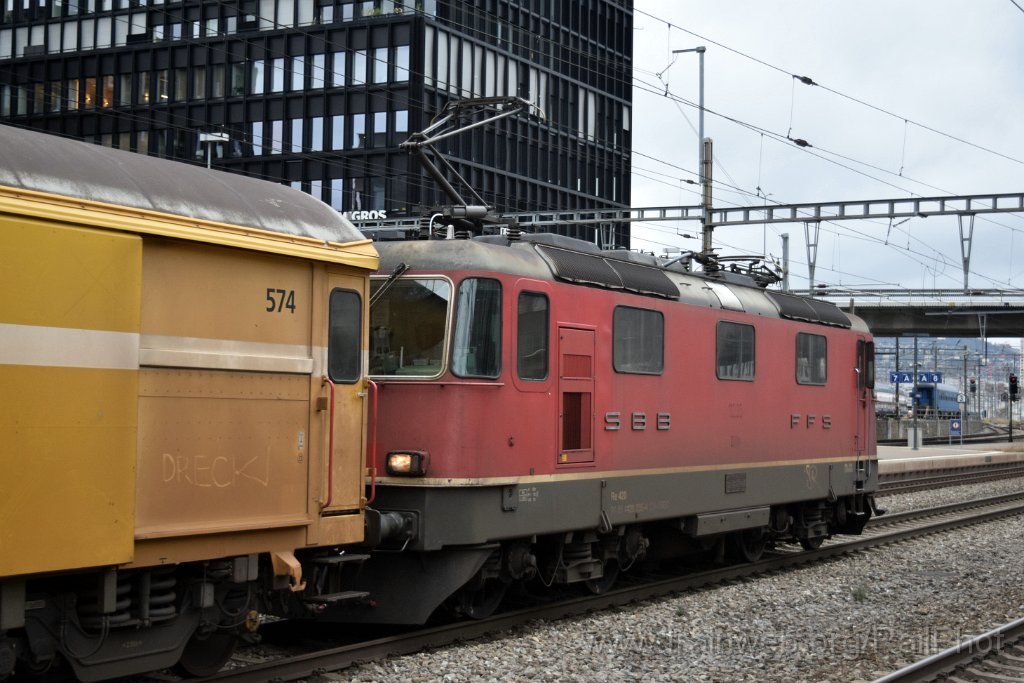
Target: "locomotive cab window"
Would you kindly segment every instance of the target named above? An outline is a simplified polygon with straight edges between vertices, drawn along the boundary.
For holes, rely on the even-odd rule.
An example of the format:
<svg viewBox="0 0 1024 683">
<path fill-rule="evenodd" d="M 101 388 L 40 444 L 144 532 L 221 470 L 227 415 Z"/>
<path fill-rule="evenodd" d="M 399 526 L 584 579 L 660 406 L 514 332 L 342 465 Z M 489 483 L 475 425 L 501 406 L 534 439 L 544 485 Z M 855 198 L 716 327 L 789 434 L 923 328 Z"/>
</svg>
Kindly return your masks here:
<svg viewBox="0 0 1024 683">
<path fill-rule="evenodd" d="M 615 371 L 623 373 L 648 374 L 662 374 L 664 365 L 664 315 L 658 311 L 621 306 L 614 308 L 613 325 L 613 363 Z"/>
<path fill-rule="evenodd" d="M 529 380 L 545 380 L 548 375 L 548 336 L 549 306 L 547 296 L 533 292 L 521 292 L 518 297 L 517 326 L 517 371 L 520 379 Z"/>
<path fill-rule="evenodd" d="M 755 328 L 751 325 L 725 321 L 720 321 L 717 326 L 716 343 L 716 374 L 719 379 L 753 381 L 755 376 Z"/>
<path fill-rule="evenodd" d="M 460 377 L 496 378 L 500 372 L 502 323 L 501 306 L 501 285 L 497 280 L 482 278 L 467 278 L 459 284 L 455 329 L 453 341 L 452 371 Z"/>
<path fill-rule="evenodd" d="M 796 341 L 796 379 L 799 384 L 818 385 L 824 385 L 827 381 L 827 338 L 821 335 L 805 333 L 798 333 Z"/>
<path fill-rule="evenodd" d="M 375 298 L 371 307 L 370 318 L 370 375 L 378 375 L 425 377 L 437 377 L 443 372 L 452 284 L 443 278 L 398 278 L 380 295 L 386 280 L 373 280 L 370 286 Z"/>
</svg>

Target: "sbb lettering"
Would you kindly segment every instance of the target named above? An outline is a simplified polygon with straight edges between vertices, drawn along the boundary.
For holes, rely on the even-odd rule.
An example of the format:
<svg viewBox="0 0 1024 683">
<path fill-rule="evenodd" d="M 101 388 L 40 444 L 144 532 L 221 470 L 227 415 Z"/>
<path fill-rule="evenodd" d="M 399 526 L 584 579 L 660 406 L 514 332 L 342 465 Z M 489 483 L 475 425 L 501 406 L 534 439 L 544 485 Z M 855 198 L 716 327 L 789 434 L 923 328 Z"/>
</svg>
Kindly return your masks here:
<svg viewBox="0 0 1024 683">
<path fill-rule="evenodd" d="M 623 422 L 622 419 L 622 413 L 618 411 L 612 411 L 605 413 L 604 417 L 605 431 L 621 431 Z M 646 431 L 648 424 L 648 418 L 646 412 L 636 411 L 630 414 L 630 423 L 632 431 Z M 671 429 L 671 413 L 665 412 L 657 412 L 655 419 L 655 423 L 657 431 L 667 431 Z"/>
</svg>

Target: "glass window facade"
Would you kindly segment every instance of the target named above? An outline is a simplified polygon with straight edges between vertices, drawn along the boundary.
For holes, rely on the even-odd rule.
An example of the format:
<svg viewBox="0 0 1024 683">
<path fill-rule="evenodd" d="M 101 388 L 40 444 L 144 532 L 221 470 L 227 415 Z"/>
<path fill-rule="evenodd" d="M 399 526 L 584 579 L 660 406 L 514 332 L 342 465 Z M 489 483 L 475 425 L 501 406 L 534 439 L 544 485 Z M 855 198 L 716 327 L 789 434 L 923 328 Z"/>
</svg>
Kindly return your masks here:
<svg viewBox="0 0 1024 683">
<path fill-rule="evenodd" d="M 391 218 L 416 213 L 416 208 L 448 202 L 432 180 L 396 147 L 413 131 L 424 129 L 450 98 L 509 94 L 529 98 L 547 113 L 547 121 L 504 120 L 483 130 L 445 140 L 438 149 L 490 204 L 504 212 L 628 206 L 632 9 L 620 0 L 591 0 L 585 13 L 572 3 L 513 0 L 435 2 L 431 0 L 252 0 L 239 4 L 197 0 L 0 0 L 0 119 L 20 125 L 194 163 L 199 129 L 224 131 L 232 139 L 212 161 L 215 168 L 299 184 L 310 193 L 316 180 L 332 206 L 379 205 Z M 607 246 L 627 244 L 627 225 L 600 239 L 593 226 L 568 227 L 565 233 Z"/>
</svg>

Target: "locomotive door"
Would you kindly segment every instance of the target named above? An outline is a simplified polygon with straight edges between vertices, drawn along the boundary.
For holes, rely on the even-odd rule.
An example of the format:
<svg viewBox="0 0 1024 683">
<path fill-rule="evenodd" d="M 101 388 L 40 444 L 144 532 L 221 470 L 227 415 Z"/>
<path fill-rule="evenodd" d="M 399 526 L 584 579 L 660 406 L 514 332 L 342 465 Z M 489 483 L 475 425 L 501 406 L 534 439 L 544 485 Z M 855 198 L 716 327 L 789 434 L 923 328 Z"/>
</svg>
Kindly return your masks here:
<svg viewBox="0 0 1024 683">
<path fill-rule="evenodd" d="M 363 377 L 364 281 L 360 278 L 329 272 L 327 292 L 327 346 L 325 375 L 329 381 L 324 382 L 328 400 L 326 420 L 325 450 L 327 454 L 322 485 L 321 506 L 324 513 L 358 510 L 364 487 L 363 469 L 364 465 L 365 411 Z"/>
<path fill-rule="evenodd" d="M 559 327 L 558 357 L 559 397 L 559 450 L 557 458 L 557 464 L 594 463 L 593 436 L 594 356 L 595 334 L 593 330 Z"/>
<path fill-rule="evenodd" d="M 875 367 L 874 362 L 874 343 L 862 338 L 857 340 L 856 361 L 856 388 L 857 394 L 855 423 L 856 427 L 855 442 L 857 458 L 858 475 L 857 480 L 861 480 L 861 473 L 865 471 L 863 458 L 875 441 L 874 432 L 874 407 L 873 394 Z"/>
</svg>

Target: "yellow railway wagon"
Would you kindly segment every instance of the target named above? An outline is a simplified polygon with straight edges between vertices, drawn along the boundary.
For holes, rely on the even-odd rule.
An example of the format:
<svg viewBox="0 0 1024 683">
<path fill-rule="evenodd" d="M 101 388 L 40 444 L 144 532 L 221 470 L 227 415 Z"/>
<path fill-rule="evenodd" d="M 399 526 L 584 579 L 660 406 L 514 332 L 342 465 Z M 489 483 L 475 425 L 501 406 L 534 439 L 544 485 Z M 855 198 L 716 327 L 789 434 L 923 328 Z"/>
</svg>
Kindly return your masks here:
<svg viewBox="0 0 1024 683">
<path fill-rule="evenodd" d="M 174 665 L 197 675 L 217 669 L 230 652 L 238 631 L 269 603 L 321 603 L 349 595 L 340 590 L 345 546 L 362 541 L 364 530 L 368 276 L 379 264 L 371 243 L 333 209 L 301 192 L 276 184 L 0 126 L 0 678 L 66 661 L 81 680 L 97 680 Z M 319 572 L 316 589 L 305 584 L 313 568 Z"/>
</svg>

